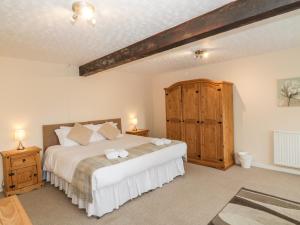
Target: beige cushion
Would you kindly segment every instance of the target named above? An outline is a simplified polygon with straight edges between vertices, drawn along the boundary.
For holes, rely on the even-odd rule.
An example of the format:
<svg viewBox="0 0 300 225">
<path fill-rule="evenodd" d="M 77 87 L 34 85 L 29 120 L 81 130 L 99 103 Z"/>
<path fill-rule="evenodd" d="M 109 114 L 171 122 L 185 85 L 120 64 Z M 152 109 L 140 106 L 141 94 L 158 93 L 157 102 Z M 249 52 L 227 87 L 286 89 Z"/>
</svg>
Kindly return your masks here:
<svg viewBox="0 0 300 225">
<path fill-rule="evenodd" d="M 109 140 L 112 140 L 117 138 L 120 133 L 120 130 L 109 123 L 105 123 L 98 131 L 99 133 Z"/>
<path fill-rule="evenodd" d="M 81 145 L 88 145 L 91 137 L 93 133 L 93 131 L 82 125 L 78 123 L 76 123 L 72 129 L 70 131 L 67 137 L 72 140 L 80 144 Z"/>
</svg>

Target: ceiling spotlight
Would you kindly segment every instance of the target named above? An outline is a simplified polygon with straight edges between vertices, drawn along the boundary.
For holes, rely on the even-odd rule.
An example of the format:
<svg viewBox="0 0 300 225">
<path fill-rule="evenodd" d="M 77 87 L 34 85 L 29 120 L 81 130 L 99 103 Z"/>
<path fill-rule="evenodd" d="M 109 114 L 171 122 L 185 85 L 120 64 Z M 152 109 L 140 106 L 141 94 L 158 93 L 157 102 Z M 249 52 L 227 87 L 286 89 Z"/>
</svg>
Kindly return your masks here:
<svg viewBox="0 0 300 225">
<path fill-rule="evenodd" d="M 195 54 L 195 58 L 200 59 L 204 59 L 208 57 L 209 55 L 208 51 L 206 50 L 197 50 L 193 53 Z"/>
<path fill-rule="evenodd" d="M 95 7 L 89 2 L 85 0 L 81 0 L 83 1 L 74 2 L 72 6 L 73 15 L 72 17 L 72 21 L 74 25 L 78 20 L 82 20 L 86 21 L 92 25 L 94 26 L 96 24 L 95 13 Z"/>
</svg>

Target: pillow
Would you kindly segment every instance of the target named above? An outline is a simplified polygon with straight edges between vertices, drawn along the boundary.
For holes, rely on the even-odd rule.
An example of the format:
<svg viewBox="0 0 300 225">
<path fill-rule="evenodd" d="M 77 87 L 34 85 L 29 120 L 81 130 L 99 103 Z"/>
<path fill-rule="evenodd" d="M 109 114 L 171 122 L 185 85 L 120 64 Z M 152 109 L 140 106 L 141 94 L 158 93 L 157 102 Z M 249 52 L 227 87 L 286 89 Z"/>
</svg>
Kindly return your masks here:
<svg viewBox="0 0 300 225">
<path fill-rule="evenodd" d="M 89 124 L 83 125 L 86 127 L 92 130 L 93 130 L 93 132 L 92 136 L 90 140 L 90 143 L 93 143 L 105 140 L 107 139 L 97 131 L 106 123 L 101 123 L 103 124 Z M 106 122 L 112 125 L 117 128 L 117 125 L 119 124 L 112 122 Z"/>
<path fill-rule="evenodd" d="M 114 127 L 119 128 L 117 127 L 118 125 L 118 124 L 113 122 L 107 122 L 110 124 L 114 126 Z"/>
<path fill-rule="evenodd" d="M 80 144 L 81 145 L 88 145 L 90 141 L 91 137 L 93 133 L 93 131 L 82 125 L 78 123 L 76 123 L 72 129 L 70 131 L 67 137 L 72 140 Z"/>
<path fill-rule="evenodd" d="M 98 134 L 99 133 L 109 140 L 113 140 L 117 138 L 118 137 L 120 133 L 119 129 L 114 126 L 114 125 L 110 123 L 106 123 L 101 126 L 102 127 L 98 130 Z"/>
<path fill-rule="evenodd" d="M 59 140 L 60 145 L 65 146 L 63 147 L 78 146 L 78 143 L 77 143 L 73 141 L 68 138 L 67 137 L 71 129 L 71 127 L 63 127 L 65 128 L 56 129 L 55 132 Z"/>
<path fill-rule="evenodd" d="M 90 143 L 98 142 L 104 140 L 105 140 L 105 136 L 104 138 L 100 133 L 97 132 L 100 128 L 102 125 L 100 124 L 96 125 L 92 124 L 86 124 L 88 125 L 83 125 L 94 132 L 93 133 L 90 139 Z"/>
</svg>

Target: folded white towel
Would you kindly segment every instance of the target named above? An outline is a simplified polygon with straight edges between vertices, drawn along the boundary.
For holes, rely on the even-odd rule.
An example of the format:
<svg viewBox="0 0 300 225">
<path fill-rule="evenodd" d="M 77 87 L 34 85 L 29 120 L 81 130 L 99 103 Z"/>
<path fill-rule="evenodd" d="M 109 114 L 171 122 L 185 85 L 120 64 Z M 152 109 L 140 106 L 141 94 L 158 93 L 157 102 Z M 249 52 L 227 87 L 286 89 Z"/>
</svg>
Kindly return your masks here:
<svg viewBox="0 0 300 225">
<path fill-rule="evenodd" d="M 151 143 L 157 146 L 161 146 L 164 145 L 164 141 L 161 139 L 156 138 L 152 139 Z"/>
<path fill-rule="evenodd" d="M 172 141 L 170 139 L 162 138 L 163 141 L 165 145 L 167 145 L 171 144 Z"/>
<path fill-rule="evenodd" d="M 113 159 L 117 159 L 119 156 L 119 152 L 114 149 L 108 149 L 104 151 L 107 158 L 107 159 L 111 160 Z"/>
<path fill-rule="evenodd" d="M 127 151 L 124 149 L 119 149 L 118 151 L 119 157 L 124 158 L 125 158 L 129 155 L 128 151 Z"/>
</svg>

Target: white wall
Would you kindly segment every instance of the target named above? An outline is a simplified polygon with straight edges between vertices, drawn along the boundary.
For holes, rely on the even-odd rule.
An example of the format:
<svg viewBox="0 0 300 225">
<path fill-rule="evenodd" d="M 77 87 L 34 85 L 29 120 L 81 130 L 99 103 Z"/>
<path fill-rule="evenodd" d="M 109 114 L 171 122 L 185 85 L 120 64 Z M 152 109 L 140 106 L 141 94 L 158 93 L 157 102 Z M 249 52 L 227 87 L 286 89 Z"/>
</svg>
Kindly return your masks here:
<svg viewBox="0 0 300 225">
<path fill-rule="evenodd" d="M 0 151 L 15 148 L 16 144 L 13 138 L 14 129 L 19 128 L 24 128 L 28 136 L 24 142 L 26 146 L 36 145 L 42 147 L 42 124 L 48 124 L 103 119 L 122 117 L 123 131 L 129 126 L 129 116 L 136 115 L 139 120 L 139 127 L 150 127 L 151 123 L 151 100 L 149 83 L 149 79 L 142 75 L 118 73 L 116 70 L 104 72 L 90 77 L 79 77 L 78 72 L 78 67 L 56 64 L 7 58 L 0 58 Z M 0 183 L 2 180 L 2 162 L 0 159 Z"/>
<path fill-rule="evenodd" d="M 276 129 L 296 131 L 300 131 L 300 107 L 286 108 L 277 107 L 277 79 L 296 77 L 300 77 L 300 64 L 299 62 L 300 48 L 240 59 L 216 64 L 202 65 L 196 68 L 156 75 L 153 79 L 153 134 L 157 136 L 165 136 L 165 110 L 164 91 L 163 89 L 178 81 L 200 78 L 205 78 L 230 81 L 235 84 L 234 99 L 235 146 L 235 151 L 247 151 L 251 152 L 257 162 L 267 164 L 272 164 L 273 158 L 272 131 Z"/>
</svg>

